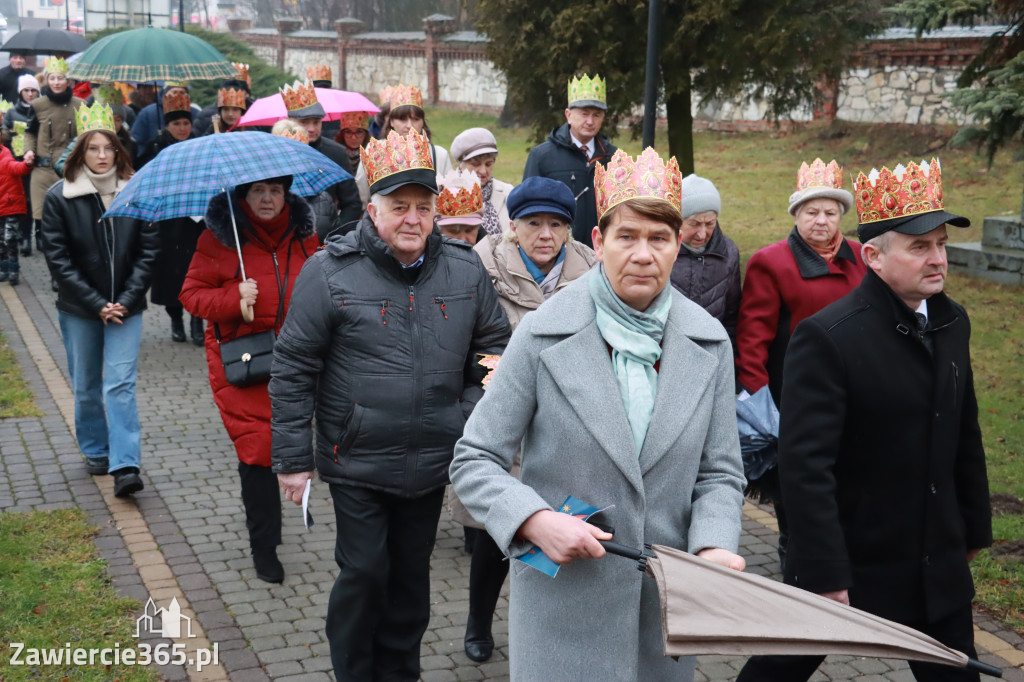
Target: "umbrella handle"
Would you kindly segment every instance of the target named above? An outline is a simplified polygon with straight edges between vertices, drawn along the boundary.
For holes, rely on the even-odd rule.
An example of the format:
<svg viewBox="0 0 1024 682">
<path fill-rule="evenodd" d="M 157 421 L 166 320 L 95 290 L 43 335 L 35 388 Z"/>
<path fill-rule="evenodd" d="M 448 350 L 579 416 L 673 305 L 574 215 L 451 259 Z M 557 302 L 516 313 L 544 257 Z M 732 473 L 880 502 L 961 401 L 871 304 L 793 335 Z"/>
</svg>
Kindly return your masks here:
<svg viewBox="0 0 1024 682">
<path fill-rule="evenodd" d="M 243 318 L 245 322 L 250 323 L 254 320 L 254 313 L 253 306 L 249 305 L 244 299 L 240 300 L 241 312 Z"/>
<path fill-rule="evenodd" d="M 976 671 L 983 674 L 998 678 L 1002 678 L 1002 670 L 999 668 L 972 658 L 968 658 L 965 668 L 968 670 Z"/>
</svg>

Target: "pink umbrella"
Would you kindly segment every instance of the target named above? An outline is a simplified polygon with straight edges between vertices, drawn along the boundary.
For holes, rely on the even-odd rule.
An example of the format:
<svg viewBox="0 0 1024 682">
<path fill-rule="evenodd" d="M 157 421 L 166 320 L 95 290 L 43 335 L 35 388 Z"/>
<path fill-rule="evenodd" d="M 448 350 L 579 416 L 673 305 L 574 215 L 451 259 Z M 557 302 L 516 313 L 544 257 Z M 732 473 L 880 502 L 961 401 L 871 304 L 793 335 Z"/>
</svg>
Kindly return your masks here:
<svg viewBox="0 0 1024 682">
<path fill-rule="evenodd" d="M 339 119 L 343 113 L 354 112 L 363 112 L 369 114 L 379 113 L 379 108 L 364 96 L 359 93 L 326 88 L 315 88 L 316 97 L 326 112 L 325 120 L 331 121 Z M 287 117 L 287 110 L 281 94 L 277 94 L 256 100 L 238 122 L 238 126 L 269 126 Z"/>
</svg>

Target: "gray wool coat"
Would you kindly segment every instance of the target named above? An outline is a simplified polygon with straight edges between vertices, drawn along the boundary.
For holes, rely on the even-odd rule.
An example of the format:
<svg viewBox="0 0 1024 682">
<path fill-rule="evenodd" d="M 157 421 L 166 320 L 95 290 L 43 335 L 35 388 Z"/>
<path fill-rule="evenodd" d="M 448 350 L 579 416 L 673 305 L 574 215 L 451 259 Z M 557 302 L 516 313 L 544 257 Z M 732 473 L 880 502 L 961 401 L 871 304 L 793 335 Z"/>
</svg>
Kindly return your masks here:
<svg viewBox="0 0 1024 682">
<path fill-rule="evenodd" d="M 617 542 L 638 547 L 645 543 L 664 544 L 694 553 L 711 546 L 737 551 L 744 484 L 735 415 L 732 349 L 722 325 L 675 290 L 664 336 L 657 395 L 650 428 L 641 452 L 637 453 L 613 372 L 609 350 L 595 323 L 595 307 L 589 292 L 590 271 L 528 315 L 517 328 L 490 385 L 467 423 L 449 472 L 459 498 L 502 548 L 515 557 L 528 548 L 514 533 L 536 511 L 555 508 L 570 494 L 597 507 L 614 506 L 593 520 L 613 526 Z M 655 582 L 639 572 L 632 561 L 610 555 L 600 560 L 578 561 L 562 567 L 555 580 L 517 561 L 511 567 L 510 664 L 512 680 L 691 680 L 693 658 L 677 662 L 663 656 L 659 602 Z M 521 480 L 506 473 L 522 446 Z"/>
</svg>

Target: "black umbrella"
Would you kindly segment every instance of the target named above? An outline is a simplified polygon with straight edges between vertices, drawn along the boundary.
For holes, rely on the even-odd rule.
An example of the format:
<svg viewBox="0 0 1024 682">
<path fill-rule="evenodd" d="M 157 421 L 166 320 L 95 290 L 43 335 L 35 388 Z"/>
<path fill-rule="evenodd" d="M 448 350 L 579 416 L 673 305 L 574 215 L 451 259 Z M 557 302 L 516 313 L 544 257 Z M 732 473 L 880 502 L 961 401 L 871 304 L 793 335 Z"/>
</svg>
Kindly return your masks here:
<svg viewBox="0 0 1024 682">
<path fill-rule="evenodd" d="M 39 29 L 24 29 L 13 36 L 0 47 L 0 51 L 14 51 L 32 54 L 72 54 L 83 51 L 89 48 L 90 44 L 85 38 L 78 34 L 63 30 L 47 28 Z"/>
</svg>

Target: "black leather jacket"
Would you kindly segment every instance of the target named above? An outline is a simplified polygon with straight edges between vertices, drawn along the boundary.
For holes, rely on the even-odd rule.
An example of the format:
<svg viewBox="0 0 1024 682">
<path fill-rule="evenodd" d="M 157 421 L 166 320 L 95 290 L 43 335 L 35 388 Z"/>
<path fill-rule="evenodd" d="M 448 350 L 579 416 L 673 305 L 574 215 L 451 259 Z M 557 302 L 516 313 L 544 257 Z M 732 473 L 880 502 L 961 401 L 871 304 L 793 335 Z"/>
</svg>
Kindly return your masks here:
<svg viewBox="0 0 1024 682">
<path fill-rule="evenodd" d="M 436 231 L 428 238 L 425 258 L 415 281 L 410 281 L 367 217 L 354 232 L 329 238 L 323 249 L 309 258 L 295 284 L 290 308 L 276 345 L 270 385 L 273 471 L 280 473 L 308 471 L 316 467 L 323 481 L 369 488 L 414 498 L 446 485 L 455 443 L 461 435 L 466 419 L 483 392 L 479 382 L 485 372 L 477 363 L 477 354 L 501 354 L 510 336 L 509 326 L 487 272 L 468 244 L 444 238 Z M 316 418 L 316 455 L 314 459 L 311 419 Z"/>
<path fill-rule="evenodd" d="M 60 311 L 86 319 L 98 319 L 99 311 L 109 302 L 121 303 L 132 316 L 146 308 L 146 293 L 150 286 L 153 267 L 159 248 L 159 233 L 152 223 L 126 218 L 103 219 L 104 208 L 97 192 L 67 199 L 63 192 L 66 180 L 60 180 L 46 192 L 41 229 L 42 249 L 51 273 L 58 286 L 57 306 Z"/>
</svg>

